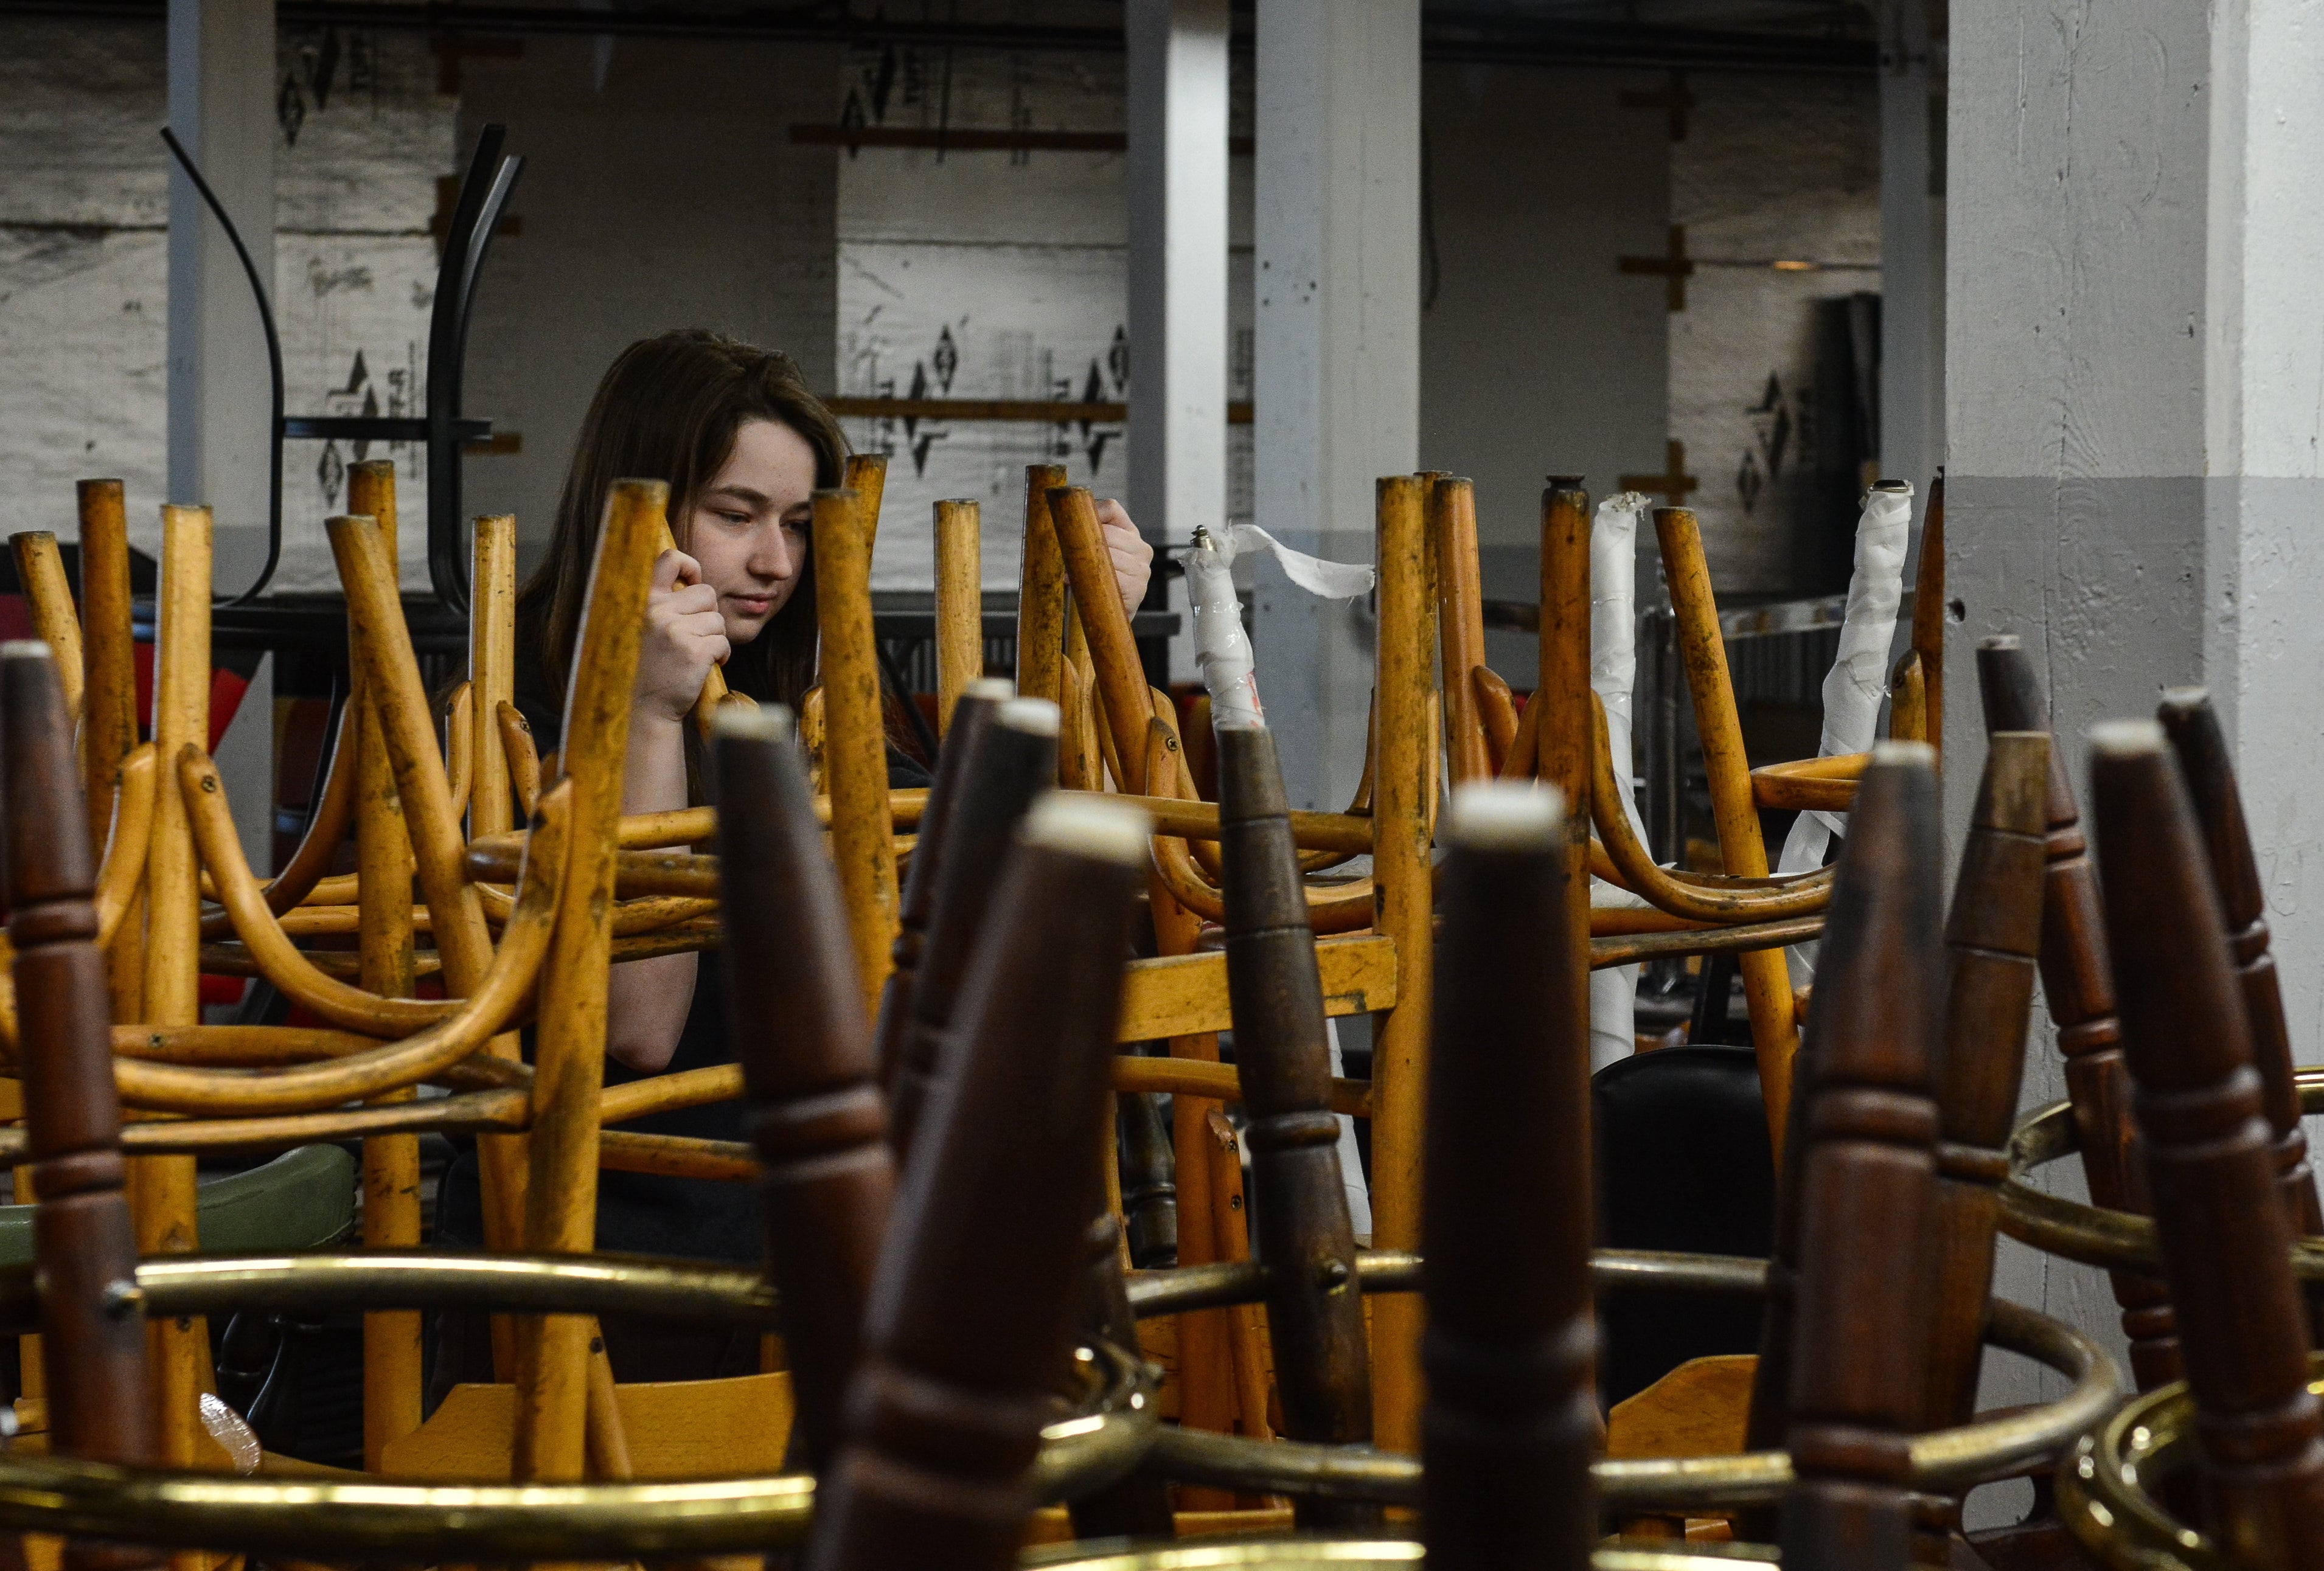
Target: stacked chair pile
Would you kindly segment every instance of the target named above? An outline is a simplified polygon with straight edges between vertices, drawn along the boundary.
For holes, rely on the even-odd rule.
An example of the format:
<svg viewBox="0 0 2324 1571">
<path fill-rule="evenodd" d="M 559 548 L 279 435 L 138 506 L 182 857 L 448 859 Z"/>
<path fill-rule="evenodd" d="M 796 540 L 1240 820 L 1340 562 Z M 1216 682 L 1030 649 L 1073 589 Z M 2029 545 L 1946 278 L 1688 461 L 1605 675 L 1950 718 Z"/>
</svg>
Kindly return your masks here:
<svg viewBox="0 0 2324 1571">
<path fill-rule="evenodd" d="M 396 592 L 392 472 L 367 465 L 332 536 L 347 599 L 355 685 L 306 843 L 268 883 L 245 865 L 208 740 L 208 514 L 166 510 L 152 740 L 136 727 L 118 487 L 85 489 L 80 605 L 55 571 L 25 571 L 42 638 L 0 656 L 12 983 L 0 1022 L 23 1100 L 5 1143 L 33 1214 L 37 1264 L 0 1273 L 0 1320 L 45 1376 L 0 1469 L 0 1526 L 88 1563 L 664 1561 L 779 1551 L 827 1569 L 1060 1564 L 1516 1564 L 1660 1570 L 1736 1554 L 1803 1566 L 2324 1564 L 2324 1434 L 2306 1384 L 2302 1233 L 2319 1230 L 2286 1034 L 2218 725 L 2197 697 L 2093 743 L 2103 905 L 2022 650 L 1980 651 L 1990 741 L 1949 904 L 1937 804 L 1938 593 L 1924 572 L 1886 741 L 1749 771 L 1692 516 L 1655 513 L 1710 777 L 1723 870 L 1662 868 L 1639 843 L 1593 611 L 1591 503 L 1574 482 L 1545 495 L 1540 680 L 1524 709 L 1484 666 L 1471 488 L 1442 474 L 1380 481 L 1375 740 L 1349 813 L 1291 812 L 1272 732 L 1240 715 L 1190 733 L 1142 673 L 1088 493 L 1045 467 L 1028 473 L 1016 682 L 983 675 L 973 507 L 939 510 L 939 753 L 927 791 L 891 793 L 868 584 L 881 472 L 865 459 L 814 504 L 822 678 L 796 717 L 708 684 L 697 711 L 720 806 L 623 819 L 622 754 L 651 561 L 669 542 L 663 486 L 623 481 L 608 498 L 558 759 L 538 758 L 513 706 L 513 520 L 478 520 L 469 677 L 438 730 Z M 1768 1259 L 1593 1248 L 1591 971 L 1706 952 L 1740 954 L 1779 1197 Z M 244 1308 L 364 1312 L 365 1471 L 341 1473 L 263 1452 L 216 1407 L 204 1317 Z M 1636 1288 L 1765 1302 L 1758 1355 L 1723 1397 L 1673 1376 L 1655 1411 L 1695 1399 L 1733 1444 L 1610 1447 L 1597 1387 L 1597 1297 Z M 361 1250 L 204 1254 L 195 1156 L 362 1141 Z M 724 947 L 735 1064 L 604 1086 L 609 966 L 712 944 Z M 595 1253 L 601 1168 L 755 1183 L 767 1237 L 763 1273 Z M 2090 1339 L 1990 1292 L 1997 1232 L 2114 1270 L 2141 1396 Z M 754 1328 L 769 1335 L 763 1373 L 667 1388 L 617 1384 L 595 1323 L 608 1314 Z M 1130 1271 L 1120 1135 L 1153 1092 L 1173 1096 L 1177 1263 Z M 415 1139 L 429 1129 L 479 1137 L 487 1252 L 422 1250 Z M 420 1312 L 491 1310 L 495 1376 L 421 1415 Z M 2059 1024 L 2074 1102 L 2013 1126 L 2036 973 Z M 1766 806 L 1849 814 L 1837 865 L 1771 873 L 1757 816 Z M 203 1024 L 203 973 L 260 975 L 320 1024 Z M 1977 1414 L 1985 1346 L 2056 1369 L 2066 1393 L 2039 1409 Z M 1964 1534 L 1965 1493 L 2056 1465 L 2055 1502 L 2014 1528 Z M 740 1098 L 747 1144 L 623 1132 L 641 1115 Z M 1341 1116 L 1370 1118 L 1371 1248 L 1351 1217 Z M 1373 1079 L 1334 1079 L 1329 1017 L 1374 1016 Z M 2080 1148 L 2096 1206 L 2047 1200 L 2022 1175 Z M 1784 951 L 1820 938 L 1813 987 L 1795 987 Z M 325 876 L 352 826 L 358 871 Z"/>
</svg>

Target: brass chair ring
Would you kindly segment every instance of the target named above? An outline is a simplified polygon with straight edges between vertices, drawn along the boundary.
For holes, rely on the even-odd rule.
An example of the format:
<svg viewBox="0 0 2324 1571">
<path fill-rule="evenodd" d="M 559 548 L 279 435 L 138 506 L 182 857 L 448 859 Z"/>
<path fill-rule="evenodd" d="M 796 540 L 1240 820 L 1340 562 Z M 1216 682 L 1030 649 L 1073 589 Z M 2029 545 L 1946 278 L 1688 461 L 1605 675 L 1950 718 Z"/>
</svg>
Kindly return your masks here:
<svg viewBox="0 0 2324 1571">
<path fill-rule="evenodd" d="M 2246 1563 L 2208 1535 L 2178 1520 L 2159 1502 L 2158 1483 L 2195 1465 L 2195 1419 L 2190 1394 L 2182 1381 L 2136 1396 L 2077 1438 L 2055 1472 L 2057 1516 L 2081 1544 L 2113 1571 L 2239 1571 Z M 2324 1355 L 2310 1355 L 2310 1389 L 2324 1395 Z"/>
<path fill-rule="evenodd" d="M 2009 1150 L 2009 1175 L 2001 1186 L 1999 1226 L 2008 1236 L 2047 1254 L 2098 1267 L 2157 1274 L 2162 1270 L 2153 1224 L 2146 1217 L 2043 1193 L 2025 1181 L 2026 1173 L 2080 1150 L 2071 1106 L 2061 1101 L 2027 1115 L 2013 1131 Z M 2295 1240 L 2291 1253 L 2294 1273 L 2304 1282 L 2324 1282 L 2324 1238 L 2310 1236 Z M 2295 1076 L 2302 1113 L 2324 1112 L 2324 1069 L 2299 1070 Z"/>
<path fill-rule="evenodd" d="M 347 1555 L 422 1563 L 685 1557 L 747 1552 L 798 1542 L 812 1516 L 815 1479 L 801 1473 L 720 1479 L 599 1484 L 412 1484 L 376 1478 L 255 1477 L 117 1465 L 0 1451 L 0 1529 L 152 1544 L 326 1557 Z M 135 1287 L 118 1295 L 122 1312 L 164 1318 L 234 1307 L 408 1309 L 454 1306 L 539 1313 L 612 1313 L 745 1324 L 764 1323 L 775 1309 L 774 1294 L 749 1272 L 632 1257 L 457 1255 L 403 1250 L 346 1255 L 206 1257 L 141 1261 Z M 1036 1493 L 1045 1503 L 1078 1496 L 1124 1477 L 1144 1459 L 1160 1426 L 1153 1369 L 1131 1353 L 1099 1343 L 1076 1355 L 1085 1393 L 1075 1412 L 1047 1427 L 1034 1474 Z M 29 1270 L 0 1275 L 0 1314 L 15 1328 L 38 1328 Z"/>
<path fill-rule="evenodd" d="M 2024 1355 L 2071 1379 L 2073 1387 L 2057 1401 L 2025 1411 L 1919 1436 L 1913 1439 L 1914 1484 L 1923 1490 L 1957 1492 L 2051 1457 L 2111 1410 L 2125 1384 L 2119 1365 L 2100 1346 L 2069 1326 L 2019 1305 L 1997 1299 L 1985 1337 L 1989 1344 Z M 1247 1491 L 1415 1505 L 1420 1500 L 1421 1465 L 1416 1457 L 1371 1449 L 1284 1440 L 1262 1441 L 1199 1430 L 1163 1429 L 1145 1465 L 1166 1477 Z M 1775 1503 L 1793 1480 L 1789 1456 L 1780 1451 L 1727 1456 L 1594 1462 L 1593 1475 L 1601 1502 L 1618 1514 Z M 1764 1260 L 1677 1253 L 1601 1249 L 1592 1255 L 1592 1277 L 1600 1289 L 1624 1286 L 1741 1295 L 1764 1293 L 1768 1266 Z M 1260 1300 L 1266 1294 L 1266 1267 L 1240 1262 L 1141 1274 L 1129 1285 L 1133 1313 L 1140 1318 Z M 1367 1292 L 1418 1291 L 1419 1254 L 1366 1251 L 1358 1254 L 1358 1287 Z"/>
<path fill-rule="evenodd" d="M 1106 1547 L 1094 1551 L 1086 1544 L 1061 1545 L 1028 1551 L 1019 1563 L 1030 1571 L 1417 1571 L 1425 1566 L 1425 1550 L 1417 1539 L 1301 1535 L 1229 1539 L 1209 1538 L 1165 1545 Z M 1592 1552 L 1592 1571 L 1704 1571 L 1704 1561 L 1766 1565 L 1775 1562 L 1776 1550 L 1764 1545 L 1705 1543 L 1681 1549 L 1644 1549 L 1625 1545 L 1600 1544 Z"/>
</svg>

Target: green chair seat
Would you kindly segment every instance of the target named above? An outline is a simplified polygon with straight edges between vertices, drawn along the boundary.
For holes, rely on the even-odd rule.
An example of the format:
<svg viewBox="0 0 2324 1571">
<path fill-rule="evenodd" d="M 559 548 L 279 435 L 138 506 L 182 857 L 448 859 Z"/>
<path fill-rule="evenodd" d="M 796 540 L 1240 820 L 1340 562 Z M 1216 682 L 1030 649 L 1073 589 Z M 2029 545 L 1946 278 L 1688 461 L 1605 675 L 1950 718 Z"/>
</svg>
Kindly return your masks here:
<svg viewBox="0 0 2324 1571">
<path fill-rule="evenodd" d="M 347 1151 L 335 1144 L 314 1144 L 295 1149 L 248 1171 L 202 1179 L 198 1186 L 198 1236 L 203 1254 L 275 1254 L 315 1250 L 342 1238 L 353 1226 L 355 1211 L 355 1160 Z M 32 1205 L 0 1205 L 0 1265 L 25 1264 L 32 1260 Z"/>
</svg>

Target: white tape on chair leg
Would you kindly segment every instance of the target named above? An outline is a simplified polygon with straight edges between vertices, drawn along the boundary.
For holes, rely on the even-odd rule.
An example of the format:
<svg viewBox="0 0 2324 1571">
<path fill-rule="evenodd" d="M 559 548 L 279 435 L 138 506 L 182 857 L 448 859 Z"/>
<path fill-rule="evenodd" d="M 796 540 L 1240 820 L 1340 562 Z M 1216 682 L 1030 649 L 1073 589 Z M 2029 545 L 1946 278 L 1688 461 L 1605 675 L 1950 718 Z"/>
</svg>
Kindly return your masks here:
<svg viewBox="0 0 2324 1571">
<path fill-rule="evenodd" d="M 1914 489 L 1908 482 L 1881 482 L 1868 495 L 1857 530 L 1853 569 L 1838 653 L 1822 687 L 1823 719 L 1819 757 L 1835 757 L 1868 751 L 1875 740 L 1879 710 L 1886 694 L 1887 663 L 1901 601 L 1902 578 L 1909 539 Z M 1833 834 L 1845 834 L 1845 815 L 1818 811 L 1799 813 L 1784 844 L 1776 869 L 1780 873 L 1804 873 L 1822 866 Z M 1814 975 L 1814 945 L 1800 945 L 1786 951 L 1787 965 L 1794 988 L 1807 987 Z"/>
<path fill-rule="evenodd" d="M 1637 663 L 1635 593 L 1637 527 L 1649 500 L 1638 492 L 1622 492 L 1602 500 L 1595 511 L 1591 537 L 1591 684 L 1605 711 L 1609 753 L 1621 805 L 1641 843 L 1647 840 L 1646 825 L 1635 798 L 1632 746 L 1633 701 Z M 1635 1051 L 1635 1008 L 1638 968 L 1633 965 L 1592 971 L 1589 981 L 1592 1070 Z"/>
</svg>

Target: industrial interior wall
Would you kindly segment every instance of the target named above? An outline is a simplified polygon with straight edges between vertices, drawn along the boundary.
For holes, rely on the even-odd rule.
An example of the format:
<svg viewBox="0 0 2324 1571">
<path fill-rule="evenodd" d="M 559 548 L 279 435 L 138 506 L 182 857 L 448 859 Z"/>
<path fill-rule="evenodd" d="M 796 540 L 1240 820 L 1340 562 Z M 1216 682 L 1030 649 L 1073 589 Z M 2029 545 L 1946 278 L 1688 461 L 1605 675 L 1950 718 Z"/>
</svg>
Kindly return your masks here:
<svg viewBox="0 0 2324 1571">
<path fill-rule="evenodd" d="M 125 481 L 133 541 L 151 552 L 159 546 L 158 504 L 165 499 L 168 155 L 156 133 L 167 117 L 163 25 L 153 22 L 0 21 L 0 532 L 41 528 L 75 537 L 73 481 L 103 474 Z M 455 170 L 454 100 L 443 95 L 426 35 L 338 27 L 283 28 L 278 41 L 275 310 L 282 344 L 288 409 L 294 413 L 390 413 L 414 408 L 424 384 L 427 324 L 433 287 L 438 180 Z M 285 547 L 275 588 L 324 590 L 337 581 L 321 520 L 344 507 L 346 465 L 360 455 L 343 444 L 298 443 L 286 448 L 283 464 Z M 424 580 L 424 455 L 401 443 L 385 448 L 408 482 L 401 490 L 405 581 Z"/>
<path fill-rule="evenodd" d="M 841 151 L 837 173 L 837 390 L 846 396 L 1120 405 L 1132 399 L 1135 354 L 1128 336 L 1127 158 L 1124 152 L 905 146 Z M 926 591 L 933 573 L 933 501 L 964 497 L 983 505 L 982 577 L 988 590 L 1013 589 L 1018 582 L 1025 466 L 1062 463 L 1073 482 L 1126 499 L 1130 455 L 1122 419 L 1099 418 L 1001 420 L 865 417 L 843 421 L 856 448 L 890 455 L 885 510 L 873 566 L 875 588 Z M 872 41 L 851 52 L 816 119 L 921 133 L 1015 131 L 1123 134 L 1126 125 L 1126 56 L 1120 52 L 1008 52 Z M 1250 159 L 1233 158 L 1230 274 L 1231 400 L 1250 399 Z M 1222 516 L 1244 519 L 1250 512 L 1250 427 L 1231 428 Z M 1236 65 L 1233 135 L 1250 136 L 1248 60 Z"/>
<path fill-rule="evenodd" d="M 788 352 L 817 391 L 833 388 L 835 150 L 791 141 L 793 124 L 831 119 L 836 48 L 792 42 L 536 36 L 467 40 L 457 61 L 462 146 L 489 122 L 508 125 L 508 149 L 528 161 L 480 288 L 467 359 L 466 409 L 493 418 L 503 453 L 467 460 L 465 497 L 471 511 L 512 511 L 519 519 L 521 567 L 529 571 L 545 547 L 565 471 L 591 396 L 606 366 L 632 340 L 678 326 L 703 326 Z"/>
<path fill-rule="evenodd" d="M 1637 261 L 1669 262 L 1675 245 L 1692 271 L 1674 284 L 1667 273 L 1638 273 L 1624 281 L 1667 310 L 1671 482 L 1700 518 L 1713 582 L 1722 596 L 1789 597 L 1844 591 L 1865 459 L 1876 453 L 1881 235 L 1878 87 L 1875 77 L 1717 74 L 1684 78 L 1671 146 L 1669 231 Z M 1920 487 L 1929 476 L 1900 475 Z"/>
<path fill-rule="evenodd" d="M 1424 70 L 1421 462 L 1475 481 L 1481 574 L 1486 595 L 1529 602 L 1538 600 L 1540 500 L 1547 473 L 1581 473 L 1599 496 L 1624 489 L 1624 476 L 1661 469 L 1666 412 L 1666 313 L 1659 289 L 1618 271 L 1620 256 L 1658 251 L 1667 226 L 1671 161 L 1665 112 L 1633 101 L 1662 92 L 1664 74 L 1437 64 Z M 1488 658 L 1517 687 L 1534 686 L 1538 648 L 1531 634 L 1488 632 Z"/>
</svg>

